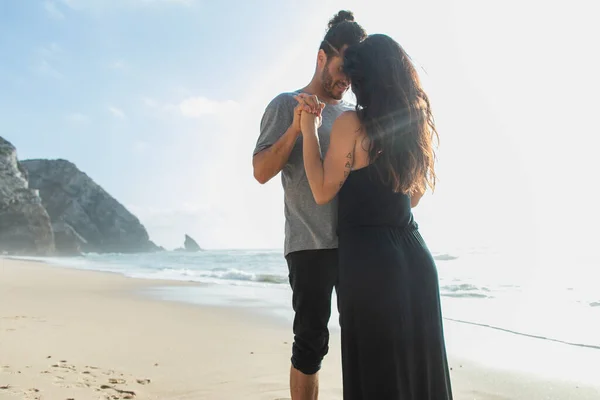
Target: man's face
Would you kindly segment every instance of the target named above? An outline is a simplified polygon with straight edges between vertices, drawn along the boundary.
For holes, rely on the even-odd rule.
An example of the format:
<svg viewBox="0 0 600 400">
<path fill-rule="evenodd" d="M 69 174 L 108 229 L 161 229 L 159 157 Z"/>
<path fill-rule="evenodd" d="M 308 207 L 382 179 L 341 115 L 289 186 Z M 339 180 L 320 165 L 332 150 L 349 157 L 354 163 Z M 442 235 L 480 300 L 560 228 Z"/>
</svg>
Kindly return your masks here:
<svg viewBox="0 0 600 400">
<path fill-rule="evenodd" d="M 336 100 L 341 100 L 344 94 L 349 89 L 349 83 L 347 78 L 342 71 L 343 57 L 339 56 L 330 56 L 321 74 L 321 80 L 324 92 L 328 94 L 332 98 Z"/>
</svg>

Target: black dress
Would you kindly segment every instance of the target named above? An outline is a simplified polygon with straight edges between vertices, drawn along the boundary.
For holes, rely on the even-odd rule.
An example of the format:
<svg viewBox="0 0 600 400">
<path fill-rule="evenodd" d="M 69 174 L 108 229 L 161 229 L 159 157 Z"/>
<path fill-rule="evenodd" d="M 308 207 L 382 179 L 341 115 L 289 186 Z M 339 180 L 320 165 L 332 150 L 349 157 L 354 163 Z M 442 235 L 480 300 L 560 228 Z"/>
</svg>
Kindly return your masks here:
<svg viewBox="0 0 600 400">
<path fill-rule="evenodd" d="M 340 273 L 338 296 L 341 328 L 344 400 L 443 400 L 452 399 L 450 379 L 443 332 L 437 271 L 435 263 L 414 222 L 408 196 L 395 193 L 379 179 L 376 163 L 369 166 L 353 171 L 340 190 L 338 224 Z"/>
</svg>

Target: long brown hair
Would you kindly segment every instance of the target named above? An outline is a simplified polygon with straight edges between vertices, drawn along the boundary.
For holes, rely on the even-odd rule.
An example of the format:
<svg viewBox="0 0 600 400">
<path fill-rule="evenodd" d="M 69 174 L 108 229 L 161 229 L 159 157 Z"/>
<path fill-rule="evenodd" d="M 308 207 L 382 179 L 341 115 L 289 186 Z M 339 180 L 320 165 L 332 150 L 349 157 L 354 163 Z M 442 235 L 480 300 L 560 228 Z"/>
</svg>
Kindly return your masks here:
<svg viewBox="0 0 600 400">
<path fill-rule="evenodd" d="M 345 53 L 344 70 L 350 80 L 357 101 L 356 110 L 369 142 L 368 154 L 371 161 L 376 160 L 376 167 L 385 183 L 391 185 L 394 191 L 410 195 L 420 192 L 425 192 L 428 187 L 434 190 L 437 179 L 434 166 L 436 157 L 434 149 L 434 142 L 439 140 L 429 100 L 421 85 L 417 72 L 408 55 L 398 43 L 388 36 L 379 34 L 369 36 L 363 42 L 349 47 Z"/>
</svg>

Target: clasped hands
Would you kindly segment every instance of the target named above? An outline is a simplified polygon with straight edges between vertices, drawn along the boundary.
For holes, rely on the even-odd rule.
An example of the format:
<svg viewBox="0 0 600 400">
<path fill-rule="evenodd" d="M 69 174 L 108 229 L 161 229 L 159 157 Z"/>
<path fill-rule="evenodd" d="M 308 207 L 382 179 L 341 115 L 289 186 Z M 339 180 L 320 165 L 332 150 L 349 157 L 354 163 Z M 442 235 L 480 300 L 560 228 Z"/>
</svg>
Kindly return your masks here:
<svg viewBox="0 0 600 400">
<path fill-rule="evenodd" d="M 322 111 L 325 107 L 325 103 L 320 101 L 316 95 L 312 95 L 305 93 L 301 93 L 293 97 L 299 102 L 295 109 L 294 116 L 294 124 L 298 130 L 304 134 L 317 131 L 315 130 L 320 127 L 322 123 Z"/>
</svg>

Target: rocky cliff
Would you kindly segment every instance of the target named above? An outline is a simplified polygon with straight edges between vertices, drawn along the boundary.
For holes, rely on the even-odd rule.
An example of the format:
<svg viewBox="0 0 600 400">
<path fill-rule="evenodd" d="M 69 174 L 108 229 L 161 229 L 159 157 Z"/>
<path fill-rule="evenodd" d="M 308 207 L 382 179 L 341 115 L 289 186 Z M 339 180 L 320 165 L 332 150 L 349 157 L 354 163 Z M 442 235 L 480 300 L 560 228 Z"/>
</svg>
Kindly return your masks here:
<svg viewBox="0 0 600 400">
<path fill-rule="evenodd" d="M 49 216 L 43 205 L 37 191 L 29 188 L 26 169 L 18 162 L 16 148 L 8 141 L 0 137 L 0 253 L 47 255 L 52 254 L 54 250 L 54 237 Z"/>
<path fill-rule="evenodd" d="M 184 243 L 184 247 L 185 251 L 192 252 L 197 252 L 202 250 L 201 248 L 195 240 L 188 235 L 186 233 Z"/>
<path fill-rule="evenodd" d="M 74 251 L 74 244 L 84 252 L 115 252 L 124 253 L 157 251 L 158 247 L 150 241 L 147 231 L 137 218 L 89 177 L 70 162 L 65 160 L 28 160 L 21 163 L 28 173 L 30 187 L 37 189 L 50 218 L 55 227 L 60 227 L 60 237 L 66 241 L 62 245 L 67 252 Z"/>
</svg>

